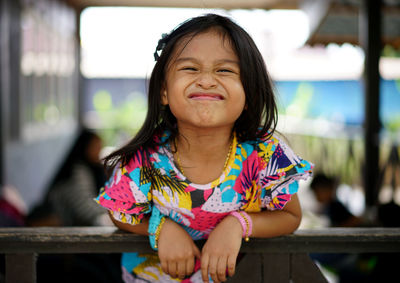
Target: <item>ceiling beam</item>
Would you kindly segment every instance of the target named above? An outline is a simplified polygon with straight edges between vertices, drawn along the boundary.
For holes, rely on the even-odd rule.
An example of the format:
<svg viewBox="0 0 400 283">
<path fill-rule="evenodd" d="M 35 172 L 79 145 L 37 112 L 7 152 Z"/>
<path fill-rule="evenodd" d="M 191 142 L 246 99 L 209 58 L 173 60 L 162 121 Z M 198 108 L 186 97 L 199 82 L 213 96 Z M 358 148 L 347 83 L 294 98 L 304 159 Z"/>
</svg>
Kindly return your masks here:
<svg viewBox="0 0 400 283">
<path fill-rule="evenodd" d="M 245 0 L 247 1 L 239 0 L 199 0 L 197 1 L 189 0 L 116 0 L 67 0 L 68 3 L 78 8 L 84 8 L 94 6 L 116 6 L 151 7 L 172 7 L 193 8 L 212 9 L 216 8 L 231 9 L 298 9 L 300 0 Z"/>
</svg>

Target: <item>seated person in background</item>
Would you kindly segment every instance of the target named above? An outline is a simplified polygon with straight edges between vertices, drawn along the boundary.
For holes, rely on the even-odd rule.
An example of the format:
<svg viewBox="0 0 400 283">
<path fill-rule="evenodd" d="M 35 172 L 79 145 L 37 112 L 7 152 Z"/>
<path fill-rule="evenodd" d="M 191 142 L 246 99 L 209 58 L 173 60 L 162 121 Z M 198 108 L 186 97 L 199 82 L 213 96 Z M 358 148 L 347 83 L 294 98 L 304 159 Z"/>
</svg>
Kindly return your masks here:
<svg viewBox="0 0 400 283">
<path fill-rule="evenodd" d="M 70 152 L 51 185 L 44 202 L 31 213 L 28 219 L 29 226 L 91 226 L 112 225 L 106 212 L 93 201 L 97 195 L 100 188 L 104 183 L 106 179 L 104 170 L 99 158 L 99 154 L 102 147 L 102 142 L 99 136 L 95 133 L 84 128 L 80 134 Z"/>
<path fill-rule="evenodd" d="M 329 219 L 331 227 L 354 227 L 362 224 L 361 218 L 355 216 L 336 198 L 336 191 L 338 183 L 336 179 L 327 176 L 321 173 L 316 173 L 313 178 L 310 187 L 321 207 L 321 213 Z M 369 258 L 364 258 L 357 254 L 337 253 L 331 253 L 327 254 L 321 253 L 313 253 L 309 255 L 314 260 L 318 261 L 321 265 L 328 269 L 336 275 L 339 283 L 362 283 L 367 282 L 368 272 L 360 269 L 361 263 L 365 262 Z"/>
<path fill-rule="evenodd" d="M 26 205 L 16 188 L 11 186 L 4 186 L 0 188 L 0 227 L 20 227 L 25 225 L 26 209 L 27 211 Z"/>
<path fill-rule="evenodd" d="M 54 179 L 46 195 L 44 202 L 34 209 L 28 217 L 28 226 L 90 226 L 113 225 L 106 211 L 93 201 L 106 180 L 104 168 L 99 158 L 99 154 L 102 147 L 102 141 L 96 133 L 83 129 Z M 58 282 L 62 283 L 67 282 L 81 283 L 86 282 L 110 282 L 121 283 L 120 254 L 114 254 L 70 254 L 66 255 L 48 254 L 40 254 L 37 261 L 37 282 L 43 283 Z"/>
<path fill-rule="evenodd" d="M 313 191 L 318 202 L 322 205 L 322 209 L 321 213 L 325 215 L 329 218 L 330 222 L 330 226 L 335 227 L 350 227 L 359 226 L 361 223 L 361 219 L 352 214 L 337 198 L 336 195 L 337 181 L 333 178 L 332 178 L 320 173 L 315 175 L 310 185 L 311 190 Z"/>
</svg>

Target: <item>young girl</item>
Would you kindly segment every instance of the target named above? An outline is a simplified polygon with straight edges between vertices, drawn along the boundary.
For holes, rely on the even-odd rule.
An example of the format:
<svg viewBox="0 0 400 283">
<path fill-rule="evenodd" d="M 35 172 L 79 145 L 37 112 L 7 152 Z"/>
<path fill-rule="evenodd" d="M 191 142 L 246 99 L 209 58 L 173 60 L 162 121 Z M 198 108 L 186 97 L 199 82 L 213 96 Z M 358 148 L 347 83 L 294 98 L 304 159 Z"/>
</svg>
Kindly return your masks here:
<svg viewBox="0 0 400 283">
<path fill-rule="evenodd" d="M 150 78 L 148 112 L 144 125 L 132 141 L 106 158 L 106 164 L 114 167 L 113 175 L 96 200 L 101 205 L 108 209 L 116 226 L 124 230 L 143 235 L 149 235 L 151 245 L 159 254 L 124 254 L 122 262 L 125 282 L 221 282 L 234 274 L 236 262 L 243 238 L 255 237 L 266 238 L 291 233 L 298 227 L 301 219 L 301 209 L 296 193 L 299 179 L 306 179 L 311 173 L 312 165 L 296 156 L 288 146 L 273 135 L 276 123 L 277 108 L 270 80 L 262 57 L 252 39 L 243 29 L 226 17 L 210 14 L 188 20 L 160 40 L 155 55 L 157 62 Z M 200 252 L 194 241 L 199 239 L 208 239 Z"/>
</svg>

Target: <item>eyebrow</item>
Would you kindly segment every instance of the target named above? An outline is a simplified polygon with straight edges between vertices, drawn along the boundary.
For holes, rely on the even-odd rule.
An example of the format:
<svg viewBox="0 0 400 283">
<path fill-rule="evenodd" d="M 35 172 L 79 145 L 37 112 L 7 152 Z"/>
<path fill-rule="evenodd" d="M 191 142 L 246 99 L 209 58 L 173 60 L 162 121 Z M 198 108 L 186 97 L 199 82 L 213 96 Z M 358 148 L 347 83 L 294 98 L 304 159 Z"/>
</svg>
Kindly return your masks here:
<svg viewBox="0 0 400 283">
<path fill-rule="evenodd" d="M 179 63 L 177 62 L 190 61 L 197 62 L 198 60 L 196 58 L 192 57 L 180 57 L 182 58 L 178 58 L 174 61 L 176 62 Z M 239 65 L 239 61 L 235 60 L 227 59 L 221 59 L 216 61 L 219 63 L 230 63 L 234 64 Z"/>
</svg>

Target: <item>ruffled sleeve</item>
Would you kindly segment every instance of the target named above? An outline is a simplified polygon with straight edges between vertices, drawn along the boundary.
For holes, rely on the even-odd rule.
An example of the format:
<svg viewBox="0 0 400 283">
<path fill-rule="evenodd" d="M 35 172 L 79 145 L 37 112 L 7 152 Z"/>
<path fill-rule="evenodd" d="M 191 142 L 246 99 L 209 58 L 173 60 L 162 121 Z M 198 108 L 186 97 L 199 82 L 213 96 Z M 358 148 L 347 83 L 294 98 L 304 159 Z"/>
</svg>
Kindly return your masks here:
<svg viewBox="0 0 400 283">
<path fill-rule="evenodd" d="M 151 185 L 150 181 L 145 176 L 140 153 L 138 152 L 129 162 L 125 167 L 117 164 L 110 179 L 100 191 L 99 196 L 94 200 L 100 205 L 109 210 L 115 219 L 121 222 L 132 224 L 139 224 L 146 214 L 151 212 L 151 203 L 152 197 L 150 189 Z"/>
<path fill-rule="evenodd" d="M 272 138 L 264 141 L 258 144 L 258 154 L 260 163 L 259 165 L 258 184 L 261 189 L 261 207 L 271 210 L 283 209 L 286 203 L 291 200 L 291 195 L 295 194 L 298 190 L 298 181 L 302 179 L 305 180 L 312 175 L 313 164 L 307 161 L 302 159 L 294 153 L 292 149 L 281 140 L 273 136 Z"/>
</svg>

